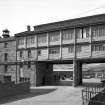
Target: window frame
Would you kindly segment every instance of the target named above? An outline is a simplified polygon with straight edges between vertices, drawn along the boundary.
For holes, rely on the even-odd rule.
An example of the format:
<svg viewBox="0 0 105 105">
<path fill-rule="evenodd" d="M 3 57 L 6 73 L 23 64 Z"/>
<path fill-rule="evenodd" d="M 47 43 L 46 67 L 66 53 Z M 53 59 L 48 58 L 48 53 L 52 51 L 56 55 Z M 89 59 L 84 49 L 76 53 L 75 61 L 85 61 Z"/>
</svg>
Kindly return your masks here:
<svg viewBox="0 0 105 105">
<path fill-rule="evenodd" d="M 4 61 L 7 61 L 8 59 L 8 53 L 4 53 Z"/>
</svg>

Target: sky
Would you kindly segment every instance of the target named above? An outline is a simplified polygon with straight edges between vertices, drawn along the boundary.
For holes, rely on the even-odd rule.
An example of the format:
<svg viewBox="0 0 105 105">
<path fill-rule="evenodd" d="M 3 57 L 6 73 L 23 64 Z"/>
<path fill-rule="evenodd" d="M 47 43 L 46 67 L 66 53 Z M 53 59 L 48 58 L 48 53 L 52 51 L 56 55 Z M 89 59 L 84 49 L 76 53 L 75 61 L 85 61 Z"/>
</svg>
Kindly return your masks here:
<svg viewBox="0 0 105 105">
<path fill-rule="evenodd" d="M 33 26 L 41 24 L 49 23 L 59 21 L 75 18 L 98 14 L 105 13 L 105 0 L 0 0 L 0 37 L 2 34 L 2 30 L 6 28 L 10 30 L 10 35 L 12 36 L 17 33 L 22 32 L 27 30 L 27 25 L 30 25 L 33 31 Z"/>
</svg>

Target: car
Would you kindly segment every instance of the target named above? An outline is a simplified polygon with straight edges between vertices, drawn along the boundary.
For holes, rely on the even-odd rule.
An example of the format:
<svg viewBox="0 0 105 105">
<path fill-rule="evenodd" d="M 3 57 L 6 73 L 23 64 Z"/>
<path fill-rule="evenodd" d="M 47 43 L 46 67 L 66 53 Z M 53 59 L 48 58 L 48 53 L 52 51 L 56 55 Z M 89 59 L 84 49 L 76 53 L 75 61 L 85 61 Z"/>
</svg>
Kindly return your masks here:
<svg viewBox="0 0 105 105">
<path fill-rule="evenodd" d="M 84 79 L 90 79 L 92 77 L 89 75 L 84 75 Z"/>
</svg>

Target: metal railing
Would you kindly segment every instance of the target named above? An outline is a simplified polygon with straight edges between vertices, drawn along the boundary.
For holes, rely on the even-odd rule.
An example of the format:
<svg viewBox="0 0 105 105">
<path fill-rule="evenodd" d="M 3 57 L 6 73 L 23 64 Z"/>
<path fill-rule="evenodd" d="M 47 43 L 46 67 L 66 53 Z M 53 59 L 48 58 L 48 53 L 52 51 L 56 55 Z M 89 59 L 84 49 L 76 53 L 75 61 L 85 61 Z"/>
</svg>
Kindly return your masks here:
<svg viewBox="0 0 105 105">
<path fill-rule="evenodd" d="M 95 99 L 97 95 L 98 96 L 100 94 L 101 94 L 105 93 L 103 90 L 104 90 L 104 87 L 101 83 L 100 85 L 90 86 L 86 86 L 82 91 L 82 105 L 105 105 L 105 101 L 103 102 L 99 100 L 97 100 Z"/>
</svg>

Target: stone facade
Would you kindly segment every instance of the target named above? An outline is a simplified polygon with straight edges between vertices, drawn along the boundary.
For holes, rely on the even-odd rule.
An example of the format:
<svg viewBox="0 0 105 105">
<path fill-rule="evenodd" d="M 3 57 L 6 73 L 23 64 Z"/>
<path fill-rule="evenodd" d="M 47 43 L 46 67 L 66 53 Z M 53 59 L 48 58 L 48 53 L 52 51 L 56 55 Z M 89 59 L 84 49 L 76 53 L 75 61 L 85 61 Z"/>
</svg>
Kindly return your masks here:
<svg viewBox="0 0 105 105">
<path fill-rule="evenodd" d="M 3 35 L 2 33 L 3 38 L 0 38 L 0 77 L 1 75 L 2 79 L 0 79 L 1 82 L 5 82 L 3 78 L 5 76 L 10 76 L 11 77 L 11 81 L 15 82 L 16 80 L 16 42 L 15 37 L 10 37 L 9 32 L 10 31 L 6 29 L 4 30 L 3 31 Z"/>
<path fill-rule="evenodd" d="M 0 75 L 7 76 L 11 76 L 11 81 L 15 82 L 16 80 L 16 42 L 15 37 L 8 37 L 4 38 L 0 38 Z"/>
<path fill-rule="evenodd" d="M 105 63 L 105 14 L 101 14 L 103 15 L 98 15 L 80 18 L 64 21 L 46 24 L 34 26 L 34 31 L 30 31 L 29 27 L 28 25 L 28 30 L 20 33 L 15 34 L 15 37 L 9 37 L 9 35 L 7 35 L 8 31 L 9 30 L 3 31 L 3 36 L 5 37 L 0 39 L 0 58 L 1 56 L 0 63 L 0 70 L 1 74 L 8 74 L 9 76 L 10 71 L 16 71 L 15 73 L 13 72 L 13 76 L 16 72 L 16 79 L 15 77 L 16 82 L 20 82 L 21 79 L 27 81 L 25 80 L 30 79 L 31 83 L 32 84 L 38 86 L 36 85 L 47 84 L 52 83 L 53 79 L 52 78 L 53 64 L 58 64 L 56 63 L 62 64 L 64 63 L 73 64 L 74 70 L 74 83 L 73 81 L 74 86 L 78 86 L 78 85 L 82 84 L 82 64 L 85 63 Z M 4 58 L 7 56 L 9 58 Z M 6 71 L 5 73 L 3 72 Z"/>
</svg>

